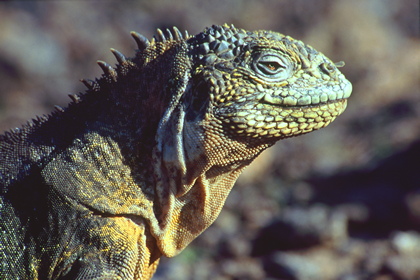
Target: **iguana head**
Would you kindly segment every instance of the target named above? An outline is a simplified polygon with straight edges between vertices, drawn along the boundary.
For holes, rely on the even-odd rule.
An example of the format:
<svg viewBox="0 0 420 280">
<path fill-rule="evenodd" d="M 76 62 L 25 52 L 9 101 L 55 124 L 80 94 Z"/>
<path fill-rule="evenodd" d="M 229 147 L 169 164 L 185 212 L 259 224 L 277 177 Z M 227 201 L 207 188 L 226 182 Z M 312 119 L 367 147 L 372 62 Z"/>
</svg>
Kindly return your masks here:
<svg viewBox="0 0 420 280">
<path fill-rule="evenodd" d="M 335 64 L 325 56 L 302 42 L 279 33 L 268 31 L 250 32 L 225 25 L 223 26 L 214 26 L 188 40 L 191 49 L 190 53 L 194 61 L 194 71 L 193 78 L 200 81 L 195 95 L 209 95 L 213 125 L 223 127 L 223 131 L 233 137 L 245 138 L 249 141 L 272 141 L 309 132 L 326 126 L 345 110 L 347 98 L 351 95 L 352 88 L 351 84 L 336 67 L 340 64 Z M 192 111 L 200 106 L 192 104 Z"/>
</svg>

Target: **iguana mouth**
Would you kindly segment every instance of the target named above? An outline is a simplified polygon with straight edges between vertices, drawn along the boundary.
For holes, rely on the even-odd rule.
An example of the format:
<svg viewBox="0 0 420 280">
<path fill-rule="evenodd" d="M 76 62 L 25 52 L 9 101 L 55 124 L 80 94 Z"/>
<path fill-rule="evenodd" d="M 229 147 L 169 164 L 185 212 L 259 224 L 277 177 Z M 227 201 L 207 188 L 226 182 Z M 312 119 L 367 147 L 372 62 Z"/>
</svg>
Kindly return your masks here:
<svg viewBox="0 0 420 280">
<path fill-rule="evenodd" d="M 291 105 L 279 102 L 274 103 L 269 101 L 265 98 L 267 96 L 264 96 L 260 101 L 260 103 L 270 105 L 276 107 L 293 109 L 294 108 L 312 108 L 319 107 L 326 104 L 331 104 L 345 101 L 348 98 L 338 98 L 334 100 L 329 100 L 325 102 L 312 103 L 308 104 L 301 104 Z"/>
<path fill-rule="evenodd" d="M 350 96 L 352 91 L 352 85 L 348 82 L 341 88 L 337 90 L 331 89 L 327 91 L 320 94 L 307 94 L 303 96 L 299 96 L 297 99 L 294 95 L 289 95 L 284 97 L 277 95 L 275 96 L 269 93 L 267 93 L 261 98 L 260 102 L 263 103 L 277 106 L 286 107 L 297 107 L 318 106 L 324 104 L 345 100 Z"/>
</svg>

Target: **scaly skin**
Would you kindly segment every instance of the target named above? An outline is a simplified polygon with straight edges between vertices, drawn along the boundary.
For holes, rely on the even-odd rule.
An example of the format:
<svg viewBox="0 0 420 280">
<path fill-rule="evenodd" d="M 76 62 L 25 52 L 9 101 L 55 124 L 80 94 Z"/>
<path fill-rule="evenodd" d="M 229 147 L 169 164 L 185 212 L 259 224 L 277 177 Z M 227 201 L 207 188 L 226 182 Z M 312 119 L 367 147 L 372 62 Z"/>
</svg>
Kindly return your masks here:
<svg viewBox="0 0 420 280">
<path fill-rule="evenodd" d="M 115 69 L 99 61 L 105 75 L 95 81 L 84 81 L 88 88 L 86 93 L 72 96 L 73 102 L 65 109 L 59 108 L 49 116 L 32 121 L 23 127 L 0 137 L 0 231 L 0 279 L 151 279 L 161 255 L 172 257 L 181 251 L 216 219 L 232 186 L 243 169 L 265 149 L 281 139 L 306 133 L 326 126 L 344 111 L 352 86 L 327 57 L 299 41 L 275 32 L 264 31 L 250 32 L 225 25 L 214 26 L 195 36 L 183 35 L 176 29 L 164 33 L 158 29 L 157 37 L 150 42 L 138 33 L 131 33 L 139 46 L 135 58 L 127 58 L 117 51 L 112 49 L 119 63 Z"/>
</svg>

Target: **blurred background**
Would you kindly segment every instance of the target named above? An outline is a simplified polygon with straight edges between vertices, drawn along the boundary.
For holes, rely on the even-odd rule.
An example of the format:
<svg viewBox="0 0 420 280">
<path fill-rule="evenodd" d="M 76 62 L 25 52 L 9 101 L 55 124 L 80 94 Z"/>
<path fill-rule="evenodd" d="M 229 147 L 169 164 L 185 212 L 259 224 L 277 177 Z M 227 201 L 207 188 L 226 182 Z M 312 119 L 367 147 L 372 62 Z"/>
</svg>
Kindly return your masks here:
<svg viewBox="0 0 420 280">
<path fill-rule="evenodd" d="M 0 1 L 0 132 L 21 125 L 34 116 L 49 113 L 55 104 L 65 107 L 69 100 L 67 94 L 85 91 L 78 79 L 99 77 L 102 72 L 95 62 L 99 59 L 114 64 L 115 60 L 109 50 L 111 46 L 130 56 L 134 55 L 135 44 L 128 32 L 135 30 L 150 38 L 157 28 L 177 27 L 195 34 L 213 24 L 231 23 L 238 27 L 250 30 L 265 29 L 281 32 L 311 45 L 335 61 L 346 61 L 346 66 L 341 70 L 353 84 L 354 90 L 345 113 L 325 129 L 296 138 L 284 140 L 265 152 L 245 171 L 232 191 L 220 216 L 212 226 L 176 258 L 162 260 L 154 279 L 323 279 L 381 279 L 420 279 L 420 58 L 418 1 L 406 0 L 323 0 L 315 1 L 293 0 L 217 0 L 213 1 L 171 0 L 149 1 Z"/>
</svg>

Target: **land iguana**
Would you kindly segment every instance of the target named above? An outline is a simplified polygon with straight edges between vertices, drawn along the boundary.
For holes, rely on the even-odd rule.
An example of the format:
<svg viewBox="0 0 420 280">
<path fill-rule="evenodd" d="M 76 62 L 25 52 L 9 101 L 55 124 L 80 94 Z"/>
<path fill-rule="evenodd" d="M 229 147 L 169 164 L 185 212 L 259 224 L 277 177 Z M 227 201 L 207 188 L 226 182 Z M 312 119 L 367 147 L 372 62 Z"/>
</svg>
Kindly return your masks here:
<svg viewBox="0 0 420 280">
<path fill-rule="evenodd" d="M 0 137 L 0 263 L 0 279 L 151 279 L 161 256 L 173 257 L 181 251 L 216 219 L 237 177 L 261 152 L 281 139 L 303 134 L 326 126 L 344 111 L 352 89 L 351 84 L 337 68 L 343 63 L 335 64 L 315 49 L 288 36 L 269 31 L 250 32 L 233 26 L 211 26 L 195 36 L 183 34 L 177 29 L 161 31 L 150 41 L 138 33 L 131 32 L 138 46 L 135 56 L 130 58 L 111 48 L 118 62 L 115 68 L 102 61 L 97 62 L 104 72 L 98 80 L 82 80 L 87 87 L 87 92 L 71 95 L 72 101 L 67 108 L 58 107 L 48 116 L 35 118 L 22 127 L 11 130 Z"/>
</svg>

